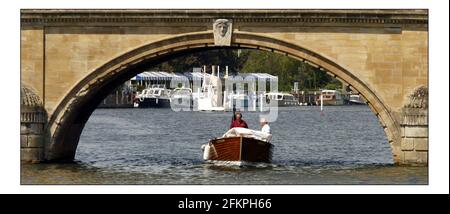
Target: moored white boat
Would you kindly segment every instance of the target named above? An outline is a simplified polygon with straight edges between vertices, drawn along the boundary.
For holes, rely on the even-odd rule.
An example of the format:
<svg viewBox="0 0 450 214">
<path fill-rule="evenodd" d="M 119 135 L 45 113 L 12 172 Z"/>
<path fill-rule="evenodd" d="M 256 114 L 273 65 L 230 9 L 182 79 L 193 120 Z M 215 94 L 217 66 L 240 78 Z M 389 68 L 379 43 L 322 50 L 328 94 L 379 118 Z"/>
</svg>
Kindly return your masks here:
<svg viewBox="0 0 450 214">
<path fill-rule="evenodd" d="M 291 94 L 287 93 L 275 92 L 265 93 L 266 100 L 269 102 L 278 102 L 278 106 L 280 107 L 287 106 L 299 106 L 300 104 L 298 100 Z"/>
<path fill-rule="evenodd" d="M 137 104 L 139 108 L 169 108 L 170 106 L 170 94 L 171 90 L 166 88 L 162 85 L 153 85 L 149 88 L 145 89 L 140 93 L 137 96 Z"/>
<path fill-rule="evenodd" d="M 349 104 L 354 105 L 366 105 L 366 101 L 361 95 L 353 94 L 349 96 Z"/>
<path fill-rule="evenodd" d="M 218 72 L 216 77 L 213 69 L 212 73 L 207 79 L 204 71 L 204 80 L 201 89 L 199 88 L 193 97 L 194 97 L 197 104 L 197 109 L 200 111 L 224 111 L 222 100 L 222 85 L 219 73 Z"/>
<path fill-rule="evenodd" d="M 323 105 L 342 105 L 344 104 L 344 100 L 340 91 L 336 90 L 323 90 L 322 89 L 321 94 L 316 100 L 316 105 L 320 105 L 323 101 Z M 322 101 L 321 101 L 320 97 L 322 97 Z"/>
</svg>

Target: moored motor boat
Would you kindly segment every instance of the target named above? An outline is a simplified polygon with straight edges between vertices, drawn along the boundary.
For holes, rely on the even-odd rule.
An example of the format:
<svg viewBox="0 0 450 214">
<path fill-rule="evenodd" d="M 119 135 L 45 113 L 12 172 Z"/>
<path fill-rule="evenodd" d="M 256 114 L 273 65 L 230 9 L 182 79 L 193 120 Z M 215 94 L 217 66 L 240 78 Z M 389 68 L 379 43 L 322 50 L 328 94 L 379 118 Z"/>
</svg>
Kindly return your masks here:
<svg viewBox="0 0 450 214">
<path fill-rule="evenodd" d="M 344 104 L 344 100 L 342 95 L 340 91 L 336 90 L 323 90 L 322 89 L 321 94 L 316 100 L 316 105 L 320 105 L 320 103 L 323 102 L 323 105 L 342 105 Z M 321 98 L 322 96 L 322 101 L 321 100 L 320 96 Z"/>
<path fill-rule="evenodd" d="M 170 94 L 171 90 L 167 89 L 164 85 L 152 85 L 151 87 L 143 90 L 142 93 L 138 94 L 137 98 L 138 104 L 136 105 L 140 108 L 170 108 Z"/>
<path fill-rule="evenodd" d="M 211 163 L 225 165 L 236 165 L 240 166 L 247 165 L 251 165 L 257 163 L 270 163 L 272 159 L 272 154 L 273 146 L 270 142 L 272 135 L 264 132 L 243 128 L 233 128 L 223 135 L 222 137 L 210 140 L 208 143 L 202 146 L 203 152 L 203 158 L 206 162 Z"/>
<path fill-rule="evenodd" d="M 291 106 L 299 106 L 300 104 L 298 100 L 291 94 L 287 93 L 275 92 L 265 93 L 266 101 L 269 102 L 277 102 L 278 107 Z"/>
<path fill-rule="evenodd" d="M 349 100 L 349 104 L 352 105 L 366 105 L 366 102 L 364 98 L 360 95 L 356 94 L 352 94 L 351 96 L 350 94 Z"/>
</svg>

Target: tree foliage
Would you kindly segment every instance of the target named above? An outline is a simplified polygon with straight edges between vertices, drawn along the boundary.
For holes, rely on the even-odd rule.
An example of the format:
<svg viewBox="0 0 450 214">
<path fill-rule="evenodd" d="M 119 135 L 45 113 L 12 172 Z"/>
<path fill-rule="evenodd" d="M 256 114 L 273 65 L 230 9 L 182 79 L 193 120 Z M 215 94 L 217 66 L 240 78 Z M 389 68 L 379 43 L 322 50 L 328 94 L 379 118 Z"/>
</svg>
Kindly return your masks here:
<svg viewBox="0 0 450 214">
<path fill-rule="evenodd" d="M 250 49 L 217 49 L 194 53 L 175 58 L 160 64 L 150 69 L 172 72 L 188 72 L 192 71 L 194 67 L 202 67 L 206 65 L 208 70 L 214 65 L 219 65 L 222 71 L 227 65 L 231 74 L 239 72 L 244 73 L 268 73 L 277 76 L 279 80 L 278 85 L 279 91 L 292 91 L 295 82 L 299 82 L 299 90 L 313 90 L 321 88 L 334 89 L 338 89 L 342 86 L 339 81 L 329 75 L 325 72 L 306 63 L 281 54 L 266 51 Z"/>
</svg>

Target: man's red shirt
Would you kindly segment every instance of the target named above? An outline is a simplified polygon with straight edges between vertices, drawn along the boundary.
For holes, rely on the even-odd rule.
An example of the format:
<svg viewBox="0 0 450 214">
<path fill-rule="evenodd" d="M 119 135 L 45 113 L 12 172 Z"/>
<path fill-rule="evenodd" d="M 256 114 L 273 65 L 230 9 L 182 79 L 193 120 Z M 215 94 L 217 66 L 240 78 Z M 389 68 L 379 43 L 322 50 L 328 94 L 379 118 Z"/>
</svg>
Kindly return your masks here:
<svg viewBox="0 0 450 214">
<path fill-rule="evenodd" d="M 247 123 L 243 120 L 236 120 L 238 119 L 234 120 L 231 122 L 230 129 L 233 128 L 237 127 L 244 128 L 248 128 L 248 127 Z"/>
</svg>

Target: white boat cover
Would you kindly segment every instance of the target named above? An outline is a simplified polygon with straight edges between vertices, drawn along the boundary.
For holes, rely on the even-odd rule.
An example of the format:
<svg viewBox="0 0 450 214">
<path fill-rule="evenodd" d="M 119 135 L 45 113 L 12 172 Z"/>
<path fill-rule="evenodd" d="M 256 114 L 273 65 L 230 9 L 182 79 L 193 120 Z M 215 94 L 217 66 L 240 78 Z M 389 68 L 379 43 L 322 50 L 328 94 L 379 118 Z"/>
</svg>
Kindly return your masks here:
<svg viewBox="0 0 450 214">
<path fill-rule="evenodd" d="M 233 128 L 229 130 L 221 137 L 235 137 L 240 136 L 252 138 L 262 141 L 269 142 L 271 139 L 272 135 L 268 133 L 260 131 L 244 128 Z"/>
<path fill-rule="evenodd" d="M 190 80 L 198 79 L 199 80 L 203 79 L 204 77 L 209 78 L 211 77 L 211 74 L 207 73 L 205 74 L 201 72 L 185 72 L 183 73 L 179 72 L 173 73 L 175 72 L 153 71 L 145 71 L 141 73 L 136 75 L 135 77 L 131 78 L 131 80 L 148 80 L 146 81 L 155 80 L 170 80 L 174 79 L 179 80 L 183 80 L 186 78 Z M 236 77 L 240 76 L 244 79 L 249 76 L 253 77 L 256 79 L 262 79 L 266 80 L 273 81 L 278 79 L 278 77 L 270 74 L 264 73 L 242 73 L 238 75 L 232 77 Z M 221 79 L 225 76 L 225 72 L 220 72 Z"/>
</svg>

